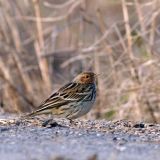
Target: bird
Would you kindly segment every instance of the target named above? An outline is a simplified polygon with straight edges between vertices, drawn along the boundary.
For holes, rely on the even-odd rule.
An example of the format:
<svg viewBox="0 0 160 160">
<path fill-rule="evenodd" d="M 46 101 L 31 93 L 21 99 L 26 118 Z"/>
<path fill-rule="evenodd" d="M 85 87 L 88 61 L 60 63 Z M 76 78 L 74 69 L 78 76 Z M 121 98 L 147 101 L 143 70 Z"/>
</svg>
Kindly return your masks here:
<svg viewBox="0 0 160 160">
<path fill-rule="evenodd" d="M 50 114 L 57 118 L 66 118 L 72 121 L 72 120 L 80 117 L 83 116 L 89 112 L 92 108 L 95 102 L 96 98 L 96 92 L 97 76 L 98 75 L 93 72 L 92 72 L 86 71 L 88 72 L 83 72 L 77 75 L 72 81 L 61 87 L 58 91 L 54 92 L 34 111 L 28 114 L 27 116 L 31 117 L 43 114 Z"/>
</svg>

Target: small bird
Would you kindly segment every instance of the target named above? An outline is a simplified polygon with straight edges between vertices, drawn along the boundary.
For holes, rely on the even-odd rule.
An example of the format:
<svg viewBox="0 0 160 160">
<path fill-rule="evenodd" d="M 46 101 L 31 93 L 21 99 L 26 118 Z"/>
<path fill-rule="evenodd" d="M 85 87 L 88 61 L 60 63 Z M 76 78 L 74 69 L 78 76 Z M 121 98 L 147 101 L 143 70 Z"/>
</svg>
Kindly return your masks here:
<svg viewBox="0 0 160 160">
<path fill-rule="evenodd" d="M 40 105 L 38 109 L 27 115 L 28 116 L 34 116 L 44 114 L 50 114 L 56 117 L 61 118 L 66 118 L 70 120 L 78 118 L 88 113 L 91 109 L 92 108 L 96 98 L 96 86 L 97 76 L 95 73 L 91 72 L 83 72 L 77 76 L 69 83 L 65 85 L 56 92 L 50 95 L 48 99 L 47 99 Z"/>
</svg>

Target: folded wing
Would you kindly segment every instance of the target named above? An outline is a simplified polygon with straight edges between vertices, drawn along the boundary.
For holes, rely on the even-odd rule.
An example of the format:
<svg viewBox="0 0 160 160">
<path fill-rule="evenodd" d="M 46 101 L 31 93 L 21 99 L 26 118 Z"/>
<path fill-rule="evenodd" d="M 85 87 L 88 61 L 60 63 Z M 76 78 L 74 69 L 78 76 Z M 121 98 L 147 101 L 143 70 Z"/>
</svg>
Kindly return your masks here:
<svg viewBox="0 0 160 160">
<path fill-rule="evenodd" d="M 90 97 L 88 96 L 92 96 L 92 91 L 91 86 L 90 86 L 83 84 L 73 83 L 69 83 L 67 84 L 61 88 L 56 92 L 50 95 L 48 99 L 47 99 L 38 107 L 39 109 L 29 114 L 29 116 L 32 116 L 42 114 L 52 113 L 54 109 L 54 113 L 60 114 L 60 108 L 61 106 L 65 106 L 69 104 L 69 103 L 76 102 L 74 103 L 81 101 L 86 100 Z"/>
</svg>

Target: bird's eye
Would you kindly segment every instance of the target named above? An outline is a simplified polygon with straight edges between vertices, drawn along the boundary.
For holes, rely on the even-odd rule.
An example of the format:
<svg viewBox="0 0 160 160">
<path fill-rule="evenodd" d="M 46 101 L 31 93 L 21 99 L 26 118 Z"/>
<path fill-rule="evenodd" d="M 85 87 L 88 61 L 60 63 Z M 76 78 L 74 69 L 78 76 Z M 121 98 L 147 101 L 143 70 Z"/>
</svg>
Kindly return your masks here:
<svg viewBox="0 0 160 160">
<path fill-rule="evenodd" d="M 89 78 L 88 74 L 87 76 L 86 74 L 86 78 Z"/>
</svg>

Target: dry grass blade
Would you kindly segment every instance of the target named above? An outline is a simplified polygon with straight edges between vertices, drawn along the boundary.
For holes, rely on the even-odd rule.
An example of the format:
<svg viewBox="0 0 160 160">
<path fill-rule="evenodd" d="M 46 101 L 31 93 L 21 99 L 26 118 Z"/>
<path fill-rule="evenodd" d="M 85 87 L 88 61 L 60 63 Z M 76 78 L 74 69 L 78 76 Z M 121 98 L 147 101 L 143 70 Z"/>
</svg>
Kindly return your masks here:
<svg viewBox="0 0 160 160">
<path fill-rule="evenodd" d="M 160 122 L 160 87 L 160 69 L 159 60 L 160 44 L 159 37 L 160 33 L 159 28 L 160 5 L 158 0 L 152 0 L 140 1 L 136 0 L 132 1 L 125 0 L 117 1 L 110 0 L 106 1 L 91 1 L 79 0 L 59 1 L 55 0 L 51 1 L 31 0 L 22 1 L 17 0 L 13 1 L 0 1 L 0 74 L 0 96 L 0 101 L 5 111 L 20 112 L 29 111 L 33 104 L 39 105 L 49 94 L 51 90 L 55 91 L 62 85 L 70 80 L 82 71 L 87 70 L 93 71 L 102 74 L 98 78 L 98 98 L 96 106 L 92 113 L 90 113 L 89 118 L 103 118 L 111 120 L 114 119 L 126 118 L 134 120 L 142 120 L 152 122 Z"/>
</svg>

